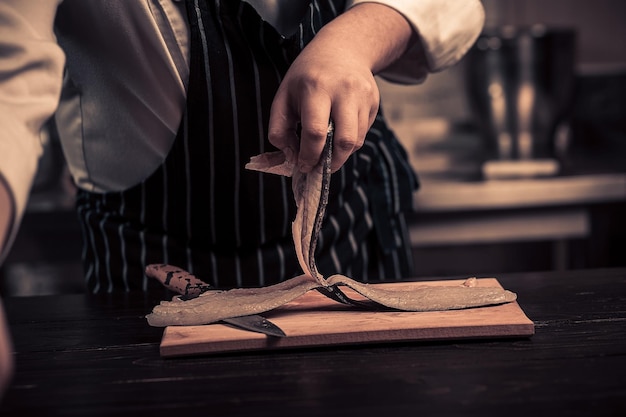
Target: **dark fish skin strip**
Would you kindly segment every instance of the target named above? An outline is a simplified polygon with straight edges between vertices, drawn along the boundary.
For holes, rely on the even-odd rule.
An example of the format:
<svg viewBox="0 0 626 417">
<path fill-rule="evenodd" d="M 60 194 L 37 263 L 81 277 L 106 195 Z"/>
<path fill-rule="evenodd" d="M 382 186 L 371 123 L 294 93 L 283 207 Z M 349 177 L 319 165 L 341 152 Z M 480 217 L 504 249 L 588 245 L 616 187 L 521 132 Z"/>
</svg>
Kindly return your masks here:
<svg viewBox="0 0 626 417">
<path fill-rule="evenodd" d="M 316 212 L 309 248 L 309 266 L 311 273 L 319 275 L 317 269 L 315 262 L 315 252 L 328 200 L 330 188 L 332 155 L 334 131 L 334 125 L 332 120 L 329 125 L 326 141 L 323 151 L 322 158 L 322 178 L 321 193 L 318 206 Z"/>
<path fill-rule="evenodd" d="M 328 129 L 326 141 L 320 161 L 322 168 L 322 175 L 320 191 L 320 196 L 312 230 L 309 248 L 309 265 L 310 272 L 316 276 L 320 276 L 315 263 L 315 253 L 316 247 L 329 198 L 331 175 L 332 175 L 331 168 L 333 150 L 334 130 L 334 124 L 331 119 Z M 318 291 L 329 298 L 344 304 L 362 307 L 363 303 L 357 300 L 354 300 L 349 297 L 336 286 L 322 287 L 318 288 Z"/>
<path fill-rule="evenodd" d="M 317 269 L 315 258 L 315 253 L 320 232 L 329 198 L 331 175 L 331 167 L 333 151 L 334 131 L 334 122 L 331 120 L 328 127 L 326 141 L 320 160 L 321 170 L 322 175 L 321 179 L 320 194 L 316 211 L 311 230 L 311 235 L 309 243 L 308 258 L 308 266 L 310 274 L 317 279 L 323 281 L 323 278 Z M 336 286 L 323 286 L 317 289 L 320 293 L 333 300 L 341 303 L 360 307 L 363 303 L 349 297 Z M 308 182 L 304 179 L 300 184 L 305 184 Z M 318 189 L 315 187 L 310 187 L 314 190 Z M 304 190 L 310 192 L 310 190 Z"/>
</svg>

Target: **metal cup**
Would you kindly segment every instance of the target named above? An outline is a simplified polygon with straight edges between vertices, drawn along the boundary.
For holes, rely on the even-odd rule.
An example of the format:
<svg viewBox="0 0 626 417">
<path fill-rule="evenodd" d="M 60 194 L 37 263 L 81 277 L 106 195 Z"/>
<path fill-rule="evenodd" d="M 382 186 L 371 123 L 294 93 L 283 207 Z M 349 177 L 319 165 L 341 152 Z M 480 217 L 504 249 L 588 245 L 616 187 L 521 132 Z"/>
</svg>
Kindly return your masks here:
<svg viewBox="0 0 626 417">
<path fill-rule="evenodd" d="M 574 30 L 549 28 L 541 25 L 520 28 L 508 26 L 484 31 L 468 54 L 465 62 L 469 103 L 489 150 L 487 158 L 505 161 L 515 161 L 536 159 L 555 158 L 555 136 L 567 129 L 575 82 L 575 54 L 576 34 Z"/>
</svg>

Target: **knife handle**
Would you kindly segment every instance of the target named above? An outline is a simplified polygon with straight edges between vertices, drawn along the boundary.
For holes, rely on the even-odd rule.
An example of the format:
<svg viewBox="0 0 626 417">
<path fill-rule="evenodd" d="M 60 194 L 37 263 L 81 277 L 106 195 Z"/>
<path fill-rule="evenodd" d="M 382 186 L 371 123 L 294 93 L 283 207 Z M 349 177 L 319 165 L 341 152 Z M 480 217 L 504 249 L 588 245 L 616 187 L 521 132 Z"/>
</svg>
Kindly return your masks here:
<svg viewBox="0 0 626 417">
<path fill-rule="evenodd" d="M 198 296 L 202 293 L 212 289 L 210 285 L 197 278 L 192 274 L 178 267 L 164 264 L 151 264 L 146 267 L 146 275 L 157 280 L 167 288 L 187 298 L 193 298 Z"/>
</svg>

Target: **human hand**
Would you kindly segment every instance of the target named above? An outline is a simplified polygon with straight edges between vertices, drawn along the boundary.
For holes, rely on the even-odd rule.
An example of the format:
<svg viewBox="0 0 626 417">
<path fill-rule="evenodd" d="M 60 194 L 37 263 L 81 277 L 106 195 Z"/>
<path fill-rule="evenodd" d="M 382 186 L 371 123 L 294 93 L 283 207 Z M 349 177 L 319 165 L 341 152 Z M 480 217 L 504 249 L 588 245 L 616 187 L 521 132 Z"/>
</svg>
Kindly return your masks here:
<svg viewBox="0 0 626 417">
<path fill-rule="evenodd" d="M 379 94 L 374 77 L 368 67 L 351 51 L 341 51 L 314 40 L 300 54 L 288 71 L 276 94 L 272 107 L 270 120 L 269 139 L 273 144 L 284 151 L 289 161 L 297 158 L 298 167 L 305 173 L 317 164 L 325 143 L 330 119 L 334 121 L 334 141 L 333 158 L 331 166 L 332 171 L 339 169 L 352 153 L 362 146 L 365 136 L 377 113 L 379 101 Z M 296 134 L 296 128 L 299 121 L 301 125 L 300 140 Z"/>
<path fill-rule="evenodd" d="M 269 130 L 269 141 L 283 151 L 289 161 L 295 161 L 302 172 L 308 172 L 318 163 L 325 141 L 330 118 L 334 123 L 334 145 L 331 169 L 336 172 L 354 152 L 363 145 L 366 133 L 376 117 L 380 97 L 374 75 L 398 58 L 407 48 L 413 35 L 411 26 L 398 12 L 384 5 L 373 3 L 364 3 L 350 9 L 322 28 L 315 37 L 302 51 L 288 70 L 275 96 L 270 113 Z M 295 133 L 299 122 L 301 126 L 300 139 Z"/>
</svg>

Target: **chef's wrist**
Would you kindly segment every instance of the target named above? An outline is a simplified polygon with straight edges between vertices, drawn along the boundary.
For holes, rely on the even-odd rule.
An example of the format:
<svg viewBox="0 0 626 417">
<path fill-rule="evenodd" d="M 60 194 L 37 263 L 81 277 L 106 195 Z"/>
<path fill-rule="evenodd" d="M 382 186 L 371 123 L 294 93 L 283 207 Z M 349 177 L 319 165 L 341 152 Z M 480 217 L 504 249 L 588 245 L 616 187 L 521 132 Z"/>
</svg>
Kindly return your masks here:
<svg viewBox="0 0 626 417">
<path fill-rule="evenodd" d="M 363 61 L 371 70 L 375 74 L 383 70 L 398 59 L 417 41 L 417 35 L 409 21 L 400 13 L 387 5 L 376 3 L 359 3 L 349 9 L 324 27 L 316 37 L 322 36 L 330 38 L 333 45 L 339 49 L 352 50 L 355 54 L 359 54 Z"/>
</svg>

